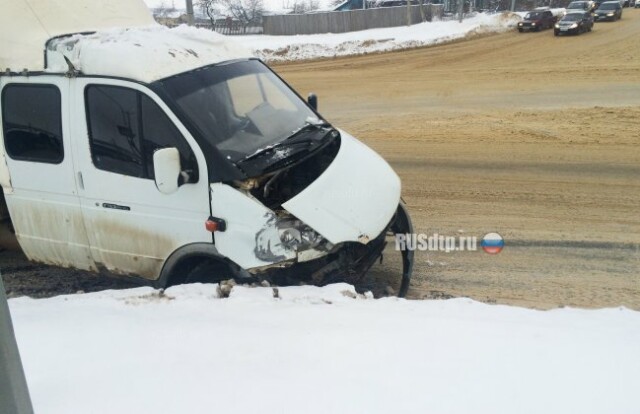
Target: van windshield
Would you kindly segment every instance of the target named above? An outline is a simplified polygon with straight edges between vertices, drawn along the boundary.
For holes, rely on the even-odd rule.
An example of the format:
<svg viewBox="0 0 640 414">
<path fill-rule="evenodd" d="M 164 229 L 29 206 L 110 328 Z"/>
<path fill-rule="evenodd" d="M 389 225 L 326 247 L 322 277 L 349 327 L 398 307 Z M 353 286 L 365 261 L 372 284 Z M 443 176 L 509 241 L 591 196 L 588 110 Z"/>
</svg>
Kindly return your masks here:
<svg viewBox="0 0 640 414">
<path fill-rule="evenodd" d="M 218 149 L 225 158 L 235 163 L 263 150 L 279 143 L 309 125 L 316 125 L 322 123 L 314 112 L 283 82 L 263 64 L 257 60 L 246 60 L 205 67 L 160 81 L 164 90 L 179 107 L 187 119 L 200 133 L 209 142 Z"/>
</svg>

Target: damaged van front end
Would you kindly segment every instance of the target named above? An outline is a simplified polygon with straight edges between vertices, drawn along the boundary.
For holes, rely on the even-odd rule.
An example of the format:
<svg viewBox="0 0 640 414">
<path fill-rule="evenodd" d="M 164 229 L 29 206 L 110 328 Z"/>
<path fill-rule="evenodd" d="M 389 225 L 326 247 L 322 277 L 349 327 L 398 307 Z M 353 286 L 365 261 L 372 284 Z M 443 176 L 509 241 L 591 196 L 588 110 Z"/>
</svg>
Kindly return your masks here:
<svg viewBox="0 0 640 414">
<path fill-rule="evenodd" d="M 263 63 L 254 58 L 207 67 L 157 82 L 156 91 L 166 99 L 210 156 L 211 221 L 217 251 L 250 274 L 279 284 L 304 282 L 322 285 L 340 280 L 357 284 L 382 254 L 388 234 L 412 232 L 410 217 L 400 201 L 401 183 L 393 169 L 375 152 L 346 132 L 334 128 Z M 405 251 L 401 295 L 405 294 L 410 280 L 413 257 Z"/>
<path fill-rule="evenodd" d="M 412 233 L 411 222 L 405 207 L 400 203 L 400 179 L 380 156 L 348 134 L 341 130 L 332 146 L 339 147 L 334 158 L 317 178 L 295 196 L 269 208 L 263 202 L 265 193 L 270 191 L 291 193 L 288 175 L 297 171 L 284 171 L 259 179 L 250 179 L 234 186 L 220 183 L 212 185 L 212 211 L 218 215 L 211 220 L 224 220 L 226 230 L 214 233 L 218 251 L 253 274 L 279 284 L 287 284 L 303 282 L 320 285 L 340 281 L 358 284 L 369 269 L 380 257 L 386 245 L 386 236 L 392 233 Z M 403 277 L 400 291 L 401 297 L 406 293 L 411 275 L 412 256 L 405 256 L 404 260 Z M 314 156 L 305 163 L 322 162 L 323 154 L 319 154 L 317 161 Z"/>
</svg>

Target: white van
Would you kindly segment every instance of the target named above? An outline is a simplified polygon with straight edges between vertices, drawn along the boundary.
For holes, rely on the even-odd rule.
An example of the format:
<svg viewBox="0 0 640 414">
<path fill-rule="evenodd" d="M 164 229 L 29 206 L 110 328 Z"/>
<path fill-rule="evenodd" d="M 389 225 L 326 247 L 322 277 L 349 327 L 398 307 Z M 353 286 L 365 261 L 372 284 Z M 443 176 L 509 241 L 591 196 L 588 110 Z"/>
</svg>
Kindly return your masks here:
<svg viewBox="0 0 640 414">
<path fill-rule="evenodd" d="M 129 276 L 158 287 L 187 282 L 214 282 L 225 278 L 265 279 L 278 283 L 306 282 L 320 284 L 343 280 L 356 283 L 381 255 L 387 234 L 412 232 L 410 218 L 400 201 L 400 179 L 381 157 L 346 132 L 337 130 L 317 113 L 315 99 L 307 103 L 263 63 L 225 37 L 203 29 L 184 27 L 170 29 L 157 25 L 141 0 L 67 0 L 63 2 L 32 2 L 28 0 L 3 0 L 0 18 L 0 113 L 2 126 L 0 144 L 0 247 L 18 246 L 30 260 L 47 264 Z M 411 275 L 413 255 L 404 251 L 400 295 L 406 293 Z"/>
</svg>

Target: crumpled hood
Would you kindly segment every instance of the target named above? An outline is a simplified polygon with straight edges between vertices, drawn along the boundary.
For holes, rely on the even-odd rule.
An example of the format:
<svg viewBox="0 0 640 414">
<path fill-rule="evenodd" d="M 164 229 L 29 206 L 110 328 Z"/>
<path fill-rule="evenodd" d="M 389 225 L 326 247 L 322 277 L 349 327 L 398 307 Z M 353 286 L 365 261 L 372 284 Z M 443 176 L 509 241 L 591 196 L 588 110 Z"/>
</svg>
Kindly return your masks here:
<svg viewBox="0 0 640 414">
<path fill-rule="evenodd" d="M 400 201 L 401 182 L 398 176 L 384 159 L 368 147 L 341 130 L 341 146 L 336 157 L 323 174 L 299 194 L 282 205 L 285 209 L 311 227 L 332 243 L 355 242 L 367 243 L 378 236 L 390 222 Z"/>
</svg>

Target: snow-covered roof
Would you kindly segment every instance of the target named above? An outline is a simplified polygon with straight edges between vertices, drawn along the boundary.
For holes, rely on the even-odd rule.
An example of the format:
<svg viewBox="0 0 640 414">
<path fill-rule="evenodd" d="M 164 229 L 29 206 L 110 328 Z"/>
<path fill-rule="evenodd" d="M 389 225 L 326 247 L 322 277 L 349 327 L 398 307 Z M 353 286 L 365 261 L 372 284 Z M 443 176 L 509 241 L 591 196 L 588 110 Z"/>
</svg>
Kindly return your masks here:
<svg viewBox="0 0 640 414">
<path fill-rule="evenodd" d="M 45 44 L 50 38 L 66 34 L 93 31 L 116 27 L 139 27 L 155 24 L 150 12 L 143 1 L 139 0 L 0 0 L 0 70 L 11 69 L 15 71 L 24 70 L 36 71 L 44 69 L 44 52 Z"/>
<path fill-rule="evenodd" d="M 172 29 L 157 24 L 143 0 L 0 0 L 0 72 L 8 68 L 14 71 L 28 70 L 33 71 L 66 72 L 68 68 L 65 55 L 82 74 L 129 78 L 143 82 L 150 82 L 179 73 L 207 65 L 233 59 L 251 57 L 251 52 L 223 36 L 206 29 L 197 29 L 184 26 Z M 45 47 L 48 43 L 45 57 Z"/>
<path fill-rule="evenodd" d="M 86 35 L 76 35 L 51 42 L 47 51 L 48 71 L 55 72 L 66 72 L 68 68 L 64 55 L 68 58 L 76 69 L 87 75 L 99 75 L 128 78 L 147 83 L 200 67 L 229 60 L 253 57 L 252 52 L 224 36 L 210 30 L 181 26 L 172 29 L 159 25 L 149 27 L 130 29 L 113 29 Z"/>
</svg>

